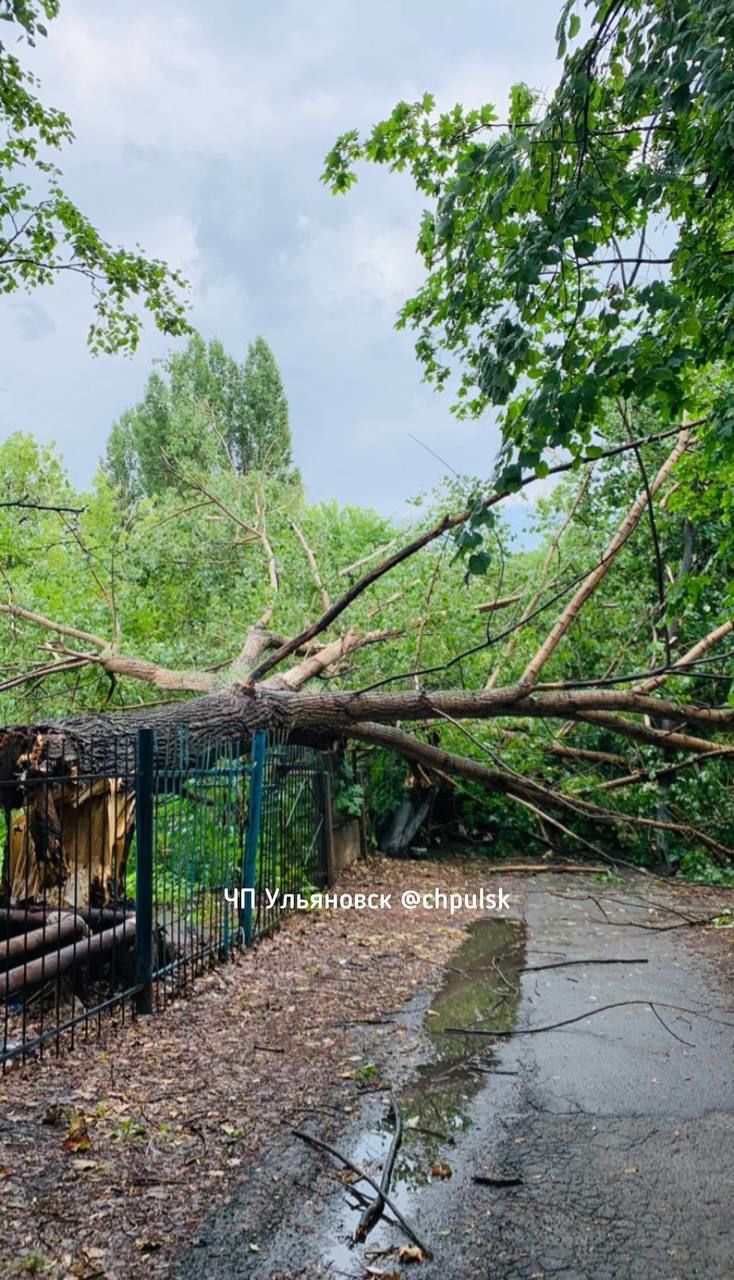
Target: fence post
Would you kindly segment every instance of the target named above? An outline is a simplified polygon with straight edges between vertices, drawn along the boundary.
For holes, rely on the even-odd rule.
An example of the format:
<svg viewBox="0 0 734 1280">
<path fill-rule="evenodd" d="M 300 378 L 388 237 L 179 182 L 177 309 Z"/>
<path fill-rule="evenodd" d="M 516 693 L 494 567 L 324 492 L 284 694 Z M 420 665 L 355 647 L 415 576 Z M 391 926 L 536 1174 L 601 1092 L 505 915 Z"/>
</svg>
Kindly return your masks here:
<svg viewBox="0 0 734 1280">
<path fill-rule="evenodd" d="M 248 816 L 241 881 L 239 923 L 246 947 L 251 944 L 253 935 L 253 913 L 257 866 L 257 853 L 260 831 L 262 797 L 266 751 L 266 732 L 261 730 L 254 734 L 252 744 L 252 765 L 248 809 Z"/>
<path fill-rule="evenodd" d="M 325 853 L 325 865 L 323 869 L 326 873 L 327 886 L 332 887 L 336 881 L 337 875 L 335 862 L 334 833 L 333 789 L 332 780 L 332 757 L 322 757 L 322 789 L 324 836 L 322 847 Z"/>
<path fill-rule="evenodd" d="M 152 1011 L 152 981 L 153 963 L 152 948 L 153 926 L 153 803 L 154 781 L 154 731 L 148 728 L 140 728 L 137 735 L 136 766 L 136 807 L 135 811 L 137 860 L 136 869 L 136 920 L 135 943 L 136 984 L 139 988 L 135 1003 L 138 1013 L 149 1015 Z"/>
</svg>

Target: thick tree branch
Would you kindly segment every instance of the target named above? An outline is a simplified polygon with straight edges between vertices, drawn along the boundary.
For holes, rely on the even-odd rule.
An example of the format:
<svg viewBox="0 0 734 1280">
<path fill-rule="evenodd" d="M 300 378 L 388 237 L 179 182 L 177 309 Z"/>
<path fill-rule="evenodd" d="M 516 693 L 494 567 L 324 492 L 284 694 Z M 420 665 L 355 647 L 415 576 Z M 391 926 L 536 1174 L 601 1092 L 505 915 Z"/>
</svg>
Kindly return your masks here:
<svg viewBox="0 0 734 1280">
<path fill-rule="evenodd" d="M 647 694 L 651 693 L 662 685 L 672 676 L 695 663 L 698 659 L 734 631 L 734 620 L 729 620 L 709 633 L 695 644 L 684 654 L 666 671 L 636 686 L 634 691 Z"/>
<path fill-rule="evenodd" d="M 91 645 L 100 650 L 107 650 L 109 644 L 107 640 L 88 632 L 69 625 L 56 622 L 42 615 L 13 604 L 0 604 L 0 612 L 12 617 L 19 618 L 58 634 L 82 641 Z"/>
<path fill-rule="evenodd" d="M 551 541 L 537 582 L 530 599 L 524 607 L 516 627 L 512 631 L 501 653 L 496 657 L 494 665 L 486 682 L 486 688 L 490 689 L 495 687 L 519 641 L 522 626 L 532 618 L 544 592 L 553 559 L 558 553 L 561 542 L 566 532 L 572 523 L 590 484 L 594 469 L 593 464 L 588 469 L 578 488 L 573 501 L 564 519 L 560 524 Z"/>
<path fill-rule="evenodd" d="M 365 634 L 355 633 L 348 633 L 329 644 L 318 647 L 317 651 L 283 675 L 274 674 L 265 682 L 268 687 L 288 689 L 294 691 L 300 690 L 310 680 L 318 676 L 346 656 L 366 646 L 382 642 L 396 637 L 399 633 L 395 631 L 374 631 Z"/>
<path fill-rule="evenodd" d="M 559 809 L 609 825 L 632 826 L 672 832 L 699 840 L 717 854 L 730 858 L 734 855 L 734 850 L 713 839 L 690 824 L 664 822 L 606 809 L 575 797 L 569 797 L 553 791 L 521 775 L 502 769 L 490 769 L 479 761 L 452 753 L 422 741 L 396 727 L 367 722 L 351 730 L 350 737 L 387 748 L 430 769 L 435 769 L 476 782 L 489 790 L 540 808 Z M 599 849 L 590 845 L 597 854 Z"/>
<path fill-rule="evenodd" d="M 297 650 L 299 646 L 313 639 L 320 634 L 377 580 L 447 532 L 465 523 L 472 513 L 468 508 L 456 514 L 445 516 L 434 525 L 401 547 L 358 580 L 313 623 L 260 663 L 249 676 L 253 684 Z M 621 444 L 591 458 L 581 460 L 589 463 L 596 462 L 601 458 L 615 456 L 633 448 L 659 441 L 672 435 L 689 434 L 692 429 L 708 419 L 701 418 L 674 429 L 635 441 Z M 506 491 L 496 491 L 488 496 L 483 505 L 484 510 L 492 508 L 508 496 Z M 548 475 L 562 474 L 578 464 L 573 459 L 549 468 Z M 537 476 L 533 473 L 521 479 L 519 488 L 523 488 L 535 481 Z"/>
<path fill-rule="evenodd" d="M 371 562 L 379 556 L 384 556 L 395 544 L 398 539 L 393 539 L 388 543 L 373 550 L 373 551 L 347 566 L 339 569 L 339 576 L 346 577 L 366 564 Z"/>
<path fill-rule="evenodd" d="M 603 580 L 616 557 L 635 529 L 652 497 L 659 491 L 677 462 L 687 449 L 691 438 L 689 430 L 682 430 L 677 443 L 651 484 L 646 485 L 633 504 L 606 548 L 601 561 L 582 583 L 565 607 L 551 631 L 527 666 L 520 680 L 521 687 L 528 692 L 537 681 L 538 676 L 572 625 L 582 608 Z"/>
<path fill-rule="evenodd" d="M 292 519 L 288 522 L 302 547 L 321 599 L 321 606 L 323 610 L 328 610 L 330 606 L 329 596 L 323 584 L 318 566 L 314 553 L 297 523 Z"/>
<path fill-rule="evenodd" d="M 512 595 L 483 603 L 476 606 L 476 611 L 481 614 L 496 612 L 510 606 L 522 599 L 522 593 L 517 593 Z"/>
</svg>

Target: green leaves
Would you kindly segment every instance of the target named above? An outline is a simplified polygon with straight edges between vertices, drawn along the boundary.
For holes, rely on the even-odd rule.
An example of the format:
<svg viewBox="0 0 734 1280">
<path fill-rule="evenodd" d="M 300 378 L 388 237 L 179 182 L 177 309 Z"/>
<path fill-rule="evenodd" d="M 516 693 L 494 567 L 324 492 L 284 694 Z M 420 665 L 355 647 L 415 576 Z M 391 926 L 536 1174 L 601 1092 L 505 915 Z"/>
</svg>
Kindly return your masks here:
<svg viewBox="0 0 734 1280">
<path fill-rule="evenodd" d="M 169 489 L 184 490 L 192 477 L 203 480 L 220 471 L 243 473 L 254 471 L 287 477 L 291 467 L 291 442 L 288 403 L 276 361 L 267 343 L 260 336 L 249 347 L 246 360 L 241 364 L 227 354 L 218 339 L 206 344 L 199 334 L 194 334 L 185 349 L 168 357 L 165 380 L 157 371 L 150 375 L 143 399 L 135 408 L 125 411 L 112 429 L 108 442 L 105 472 L 125 504 Z"/>
<path fill-rule="evenodd" d="M 493 556 L 485 545 L 485 532 L 496 530 L 497 522 L 495 512 L 486 508 L 486 494 L 480 490 L 476 490 L 470 495 L 467 506 L 468 513 L 465 522 L 454 531 L 452 537 L 457 549 L 455 559 L 462 559 L 466 565 L 465 584 L 472 577 L 480 577 L 486 575 L 493 563 Z"/>
<path fill-rule="evenodd" d="M 363 161 L 407 169 L 431 206 L 422 219 L 417 245 L 426 267 L 425 283 L 401 310 L 398 324 L 415 329 L 417 354 L 427 379 L 442 387 L 453 369 L 459 373 L 456 415 L 478 417 L 490 406 L 498 408 L 505 449 L 537 453 L 559 445 L 578 455 L 591 432 L 604 430 L 607 402 L 633 396 L 666 422 L 685 410 L 700 370 L 734 357 L 734 172 L 734 80 L 729 52 L 734 45 L 734 11 L 729 0 L 713 0 L 705 6 L 650 0 L 590 1 L 583 33 L 579 3 L 568 0 L 561 7 L 557 32 L 559 56 L 565 58 L 557 90 L 546 105 L 523 83 L 512 87 L 505 129 L 498 128 L 492 107 L 460 108 L 436 115 L 431 97 L 398 106 L 362 140 L 352 131 L 337 143 L 343 170 L 330 174 L 332 186 Z"/>
<path fill-rule="evenodd" d="M 64 192 L 60 184 L 61 174 L 46 154 L 74 139 L 69 118 L 62 112 L 45 106 L 36 95 L 37 79 L 23 68 L 19 58 L 0 43 L 0 122 L 3 126 L 0 144 L 0 294 L 32 289 L 53 283 L 60 273 L 71 273 L 85 279 L 92 292 L 95 317 L 87 337 L 92 352 L 132 352 L 137 346 L 141 332 L 140 299 L 161 331 L 175 337 L 190 330 L 186 317 L 186 282 L 180 273 L 170 269 L 162 261 L 109 244 Z M 58 15 L 58 0 L 0 0 L 0 19 L 19 26 L 29 46 L 48 33 L 38 14 L 50 19 Z"/>
<path fill-rule="evenodd" d="M 470 576 L 484 576 L 488 571 L 492 562 L 491 554 L 485 550 L 474 552 L 468 557 L 467 564 L 467 572 L 465 578 L 466 582 Z"/>
<path fill-rule="evenodd" d="M 333 194 L 344 194 L 358 180 L 352 167 L 361 156 L 362 151 L 357 130 L 350 130 L 339 137 L 325 159 L 325 167 L 320 179 L 329 187 Z"/>
<path fill-rule="evenodd" d="M 567 49 L 567 40 L 572 39 L 577 35 L 580 28 L 580 21 L 578 14 L 574 12 L 576 0 L 564 0 L 560 18 L 555 33 L 557 54 L 558 58 L 563 58 Z"/>
</svg>

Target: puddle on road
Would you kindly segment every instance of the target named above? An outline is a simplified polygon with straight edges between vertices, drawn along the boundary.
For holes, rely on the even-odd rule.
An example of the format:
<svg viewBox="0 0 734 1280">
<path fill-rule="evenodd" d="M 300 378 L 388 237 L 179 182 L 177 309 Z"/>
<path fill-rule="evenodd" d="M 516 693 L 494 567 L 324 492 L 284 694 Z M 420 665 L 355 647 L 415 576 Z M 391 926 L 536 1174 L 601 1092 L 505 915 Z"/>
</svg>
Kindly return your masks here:
<svg viewBox="0 0 734 1280">
<path fill-rule="evenodd" d="M 522 968 L 525 962 L 525 930 L 520 920 L 481 920 L 470 926 L 464 943 L 454 956 L 443 983 L 422 1014 L 409 1005 L 403 1024 L 412 1029 L 422 1024 L 430 1043 L 430 1057 L 417 1067 L 408 1085 L 397 1096 L 403 1117 L 404 1135 L 392 1177 L 390 1197 L 408 1217 L 414 1216 L 415 1201 L 422 1188 L 437 1181 L 438 1167 L 446 1163 L 453 1172 L 461 1166 L 461 1137 L 472 1125 L 471 1110 L 474 1097 L 491 1081 L 498 1057 L 491 1046 L 473 1037 L 444 1035 L 447 1027 L 482 1025 L 508 1031 L 514 1025 L 520 997 Z M 365 1246 L 353 1246 L 352 1234 L 362 1209 L 356 1209 L 342 1218 L 349 1236 L 341 1235 L 341 1243 L 326 1249 L 323 1257 L 335 1274 L 361 1275 L 359 1258 L 390 1246 L 390 1230 L 381 1224 L 371 1233 Z M 394 1131 L 387 1111 L 384 1119 L 345 1153 L 378 1182 Z M 365 1185 L 364 1192 L 372 1196 L 372 1189 Z"/>
</svg>

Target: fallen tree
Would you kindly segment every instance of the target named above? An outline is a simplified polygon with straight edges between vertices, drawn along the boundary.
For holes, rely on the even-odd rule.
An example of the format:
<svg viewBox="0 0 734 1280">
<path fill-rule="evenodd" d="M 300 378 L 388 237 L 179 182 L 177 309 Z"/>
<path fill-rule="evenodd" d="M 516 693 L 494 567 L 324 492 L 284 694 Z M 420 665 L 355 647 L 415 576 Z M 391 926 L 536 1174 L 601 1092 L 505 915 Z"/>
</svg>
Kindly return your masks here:
<svg viewBox="0 0 734 1280">
<path fill-rule="evenodd" d="M 734 706 L 664 696 L 669 679 L 693 672 L 734 628 L 732 620 L 718 625 L 685 652 L 660 666 L 627 677 L 541 683 L 544 669 L 666 485 L 680 459 L 694 448 L 696 422 L 676 430 L 673 447 L 653 478 L 643 484 L 596 563 L 562 594 L 568 597 L 518 680 L 506 686 L 491 681 L 479 689 L 422 687 L 422 671 L 399 671 L 362 689 L 326 691 L 313 685 L 365 646 L 390 642 L 396 631 L 347 631 L 330 639 L 321 639 L 352 603 L 389 572 L 471 517 L 467 509 L 447 516 L 369 568 L 335 602 L 329 599 L 313 552 L 300 528 L 295 529 L 323 606 L 320 616 L 291 638 L 271 632 L 272 605 L 248 629 L 243 646 L 227 672 L 174 671 L 120 652 L 103 638 L 9 603 L 0 606 L 12 618 L 56 634 L 54 658 L 92 666 L 169 691 L 196 695 L 124 712 L 88 714 L 42 723 L 10 726 L 0 737 L 0 778 L 6 811 L 25 806 L 23 868 L 12 879 L 11 901 L 55 890 L 67 901 L 71 870 L 60 829 L 79 830 L 81 808 L 74 776 L 92 773 L 116 780 L 131 774 L 137 729 L 148 726 L 156 731 L 156 766 L 162 770 L 172 757 L 193 767 L 214 741 L 237 742 L 246 753 L 253 732 L 263 730 L 322 745 L 351 741 L 392 750 L 423 770 L 429 779 L 463 778 L 522 805 L 599 856 L 599 849 L 566 825 L 572 820 L 612 830 L 637 829 L 673 833 L 706 849 L 718 860 L 730 859 L 734 850 L 702 827 L 682 819 L 629 814 L 549 786 L 506 765 L 493 742 L 477 739 L 480 724 L 543 721 L 562 727 L 595 725 L 622 742 L 655 749 L 665 763 L 682 751 L 692 760 L 734 754 Z M 100 889 L 99 907 L 115 900 L 121 886 L 122 849 L 132 821 L 132 797 L 128 794 L 115 826 L 116 857 L 109 857 L 111 833 L 76 843 L 93 851 L 94 864 L 82 870 Z M 437 727 L 448 723 L 490 759 L 489 763 L 421 738 L 415 729 L 428 726 L 435 740 Z M 257 531 L 274 597 L 280 587 L 275 557 L 263 520 Z M 40 805 L 34 803 L 34 783 L 65 777 Z M 659 442 L 667 433 L 608 449 L 609 456 Z M 579 754 L 625 764 L 626 756 L 579 749 Z M 487 511 L 507 494 L 493 490 L 482 503 Z M 78 811 L 58 820 L 64 805 Z M 567 757 L 575 748 L 559 745 L 556 750 Z M 400 681 L 412 687 L 393 690 L 386 686 Z M 527 609 L 523 610 L 517 628 L 528 624 Z M 84 820 L 95 822 L 91 809 Z"/>
</svg>

